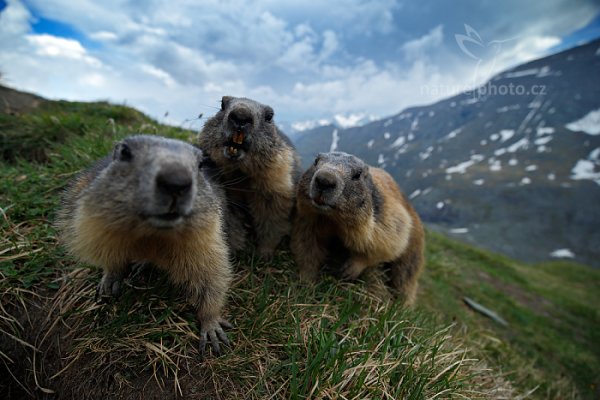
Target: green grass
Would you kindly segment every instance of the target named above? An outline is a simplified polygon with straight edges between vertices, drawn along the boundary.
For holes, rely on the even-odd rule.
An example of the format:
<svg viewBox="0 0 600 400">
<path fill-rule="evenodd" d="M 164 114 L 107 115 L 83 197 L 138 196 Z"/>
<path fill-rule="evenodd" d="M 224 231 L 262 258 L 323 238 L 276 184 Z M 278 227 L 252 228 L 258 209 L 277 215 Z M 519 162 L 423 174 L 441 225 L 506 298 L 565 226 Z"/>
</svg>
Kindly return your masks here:
<svg viewBox="0 0 600 400">
<path fill-rule="evenodd" d="M 364 282 L 344 283 L 328 277 L 314 287 L 299 283 L 294 264 L 287 250 L 280 252 L 272 263 L 261 262 L 250 252 L 240 255 L 233 264 L 236 274 L 225 312 L 236 327 L 229 333 L 234 345 L 223 357 L 199 360 L 197 328 L 193 311 L 162 274 L 148 267 L 132 275 L 120 300 L 100 306 L 92 301 L 101 271 L 76 262 L 60 248 L 52 222 L 62 188 L 75 173 L 110 151 L 115 140 L 133 133 L 157 133 L 190 141 L 195 133 L 160 125 L 131 108 L 101 103 L 50 102 L 31 114 L 0 117 L 0 136 L 13 138 L 3 143 L 0 165 L 0 371 L 3 377 L 0 387 L 4 397 L 41 396 L 57 391 L 61 397 L 120 398 L 163 397 L 262 398 L 513 398 L 528 394 L 532 398 L 595 398 L 600 370 L 600 313 L 600 273 L 589 268 L 570 263 L 524 264 L 468 246 L 430 231 L 427 236 L 427 263 L 416 308 L 408 311 L 388 297 L 376 273 L 368 274 Z M 510 325 L 505 328 L 466 307 L 462 299 L 466 295 L 501 315 Z"/>
</svg>

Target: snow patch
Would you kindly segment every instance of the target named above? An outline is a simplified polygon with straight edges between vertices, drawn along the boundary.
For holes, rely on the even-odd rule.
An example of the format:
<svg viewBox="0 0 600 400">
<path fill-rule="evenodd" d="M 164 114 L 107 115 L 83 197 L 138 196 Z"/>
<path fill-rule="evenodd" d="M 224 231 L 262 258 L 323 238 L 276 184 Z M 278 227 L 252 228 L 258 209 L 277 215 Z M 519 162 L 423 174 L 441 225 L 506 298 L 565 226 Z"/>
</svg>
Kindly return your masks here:
<svg viewBox="0 0 600 400">
<path fill-rule="evenodd" d="M 392 148 L 396 147 L 400 147 L 404 145 L 406 141 L 404 136 L 399 136 L 392 144 L 391 146 Z"/>
<path fill-rule="evenodd" d="M 518 165 L 518 160 L 514 158 L 510 159 L 508 163 L 510 166 L 514 166 Z"/>
<path fill-rule="evenodd" d="M 520 109 L 520 104 L 516 104 L 514 105 L 504 106 L 496 109 L 497 114 L 498 113 L 502 113 L 506 112 Z"/>
<path fill-rule="evenodd" d="M 452 228 L 454 229 L 450 229 L 450 233 L 459 234 L 464 234 L 469 232 L 469 229 L 467 228 Z"/>
<path fill-rule="evenodd" d="M 330 152 L 333 152 L 337 150 L 339 140 L 338 129 L 334 129 L 332 133 L 332 142 L 330 148 Z"/>
<path fill-rule="evenodd" d="M 547 175 L 547 179 L 551 181 L 553 181 L 557 178 L 556 177 L 554 173 L 551 173 Z"/>
<path fill-rule="evenodd" d="M 386 120 L 383 125 L 385 127 L 386 127 L 390 126 L 393 122 L 394 121 L 390 118 L 391 119 Z"/>
<path fill-rule="evenodd" d="M 385 162 L 386 161 L 384 155 L 380 153 L 378 156 L 378 161 L 376 162 L 380 165 L 383 165 Z"/>
<path fill-rule="evenodd" d="M 331 121 L 327 119 L 321 119 L 317 120 L 311 120 L 295 122 L 291 124 L 292 129 L 298 132 L 300 132 L 318 127 L 325 126 L 331 124 Z"/>
<path fill-rule="evenodd" d="M 531 68 L 533 69 L 529 69 L 512 72 L 506 73 L 503 78 L 518 78 L 526 76 L 535 75 L 536 75 L 541 71 L 537 68 Z"/>
<path fill-rule="evenodd" d="M 370 150 L 371 149 L 374 143 L 374 140 L 372 139 L 367 142 L 367 146 Z"/>
<path fill-rule="evenodd" d="M 424 152 L 419 153 L 419 158 L 420 156 L 421 160 L 425 160 L 430 157 L 433 150 L 434 150 L 433 146 L 429 146 Z"/>
<path fill-rule="evenodd" d="M 515 132 L 514 130 L 506 129 L 502 130 L 499 133 L 501 137 L 501 142 L 505 142 L 510 139 L 514 136 Z"/>
<path fill-rule="evenodd" d="M 576 164 L 571 171 L 571 180 L 591 180 L 595 182 L 600 186 L 600 147 L 592 151 L 585 160 L 578 160 Z"/>
<path fill-rule="evenodd" d="M 490 136 L 490 140 L 493 141 L 497 141 L 500 137 L 500 135 L 496 133 L 495 133 L 491 135 Z"/>
<path fill-rule="evenodd" d="M 418 116 L 412 121 L 410 130 L 413 131 L 418 128 L 419 119 Z"/>
<path fill-rule="evenodd" d="M 416 190 L 409 195 L 409 199 L 413 199 L 420 195 L 422 190 L 418 189 Z"/>
<path fill-rule="evenodd" d="M 447 168 L 446 171 L 447 174 L 451 174 L 455 173 L 464 174 L 468 168 L 481 161 L 484 159 L 484 155 L 475 154 L 473 155 L 472 155 L 470 160 L 460 163 L 459 164 L 452 167 Z"/>
<path fill-rule="evenodd" d="M 557 249 L 551 252 L 550 256 L 554 258 L 575 258 L 575 254 L 569 249 L 567 248 L 563 248 L 561 249 Z"/>
<path fill-rule="evenodd" d="M 535 140 L 534 142 L 537 146 L 541 146 L 545 145 L 550 142 L 553 138 L 553 136 L 544 136 L 546 137 L 542 137 Z"/>
<path fill-rule="evenodd" d="M 552 127 L 539 126 L 538 128 L 537 126 L 537 136 L 541 136 L 553 134 L 555 131 L 556 130 Z"/>
<path fill-rule="evenodd" d="M 386 140 L 390 138 L 391 136 L 389 132 L 385 132 L 383 136 Z"/>
<path fill-rule="evenodd" d="M 372 115 L 368 115 L 364 113 L 356 113 L 352 114 L 344 115 L 339 114 L 334 116 L 333 118 L 335 122 L 339 127 L 344 128 L 348 128 L 358 126 L 360 126 L 377 119 L 377 117 Z"/>
<path fill-rule="evenodd" d="M 519 184 L 522 185 L 526 185 L 531 184 L 531 179 L 528 177 L 523 177 L 520 182 Z"/>
<path fill-rule="evenodd" d="M 538 169 L 537 165 L 530 165 L 525 168 L 525 171 L 529 172 L 536 171 Z"/>
<path fill-rule="evenodd" d="M 462 128 L 457 128 L 449 133 L 446 137 L 448 139 L 452 139 L 454 138 L 461 132 Z"/>
<path fill-rule="evenodd" d="M 571 179 L 575 180 L 579 180 L 588 179 L 593 181 L 600 185 L 600 171 L 596 171 L 598 165 L 592 161 L 588 160 L 579 160 L 575 165 L 571 171 Z"/>
<path fill-rule="evenodd" d="M 436 207 L 438 210 L 443 208 L 445 205 L 445 203 L 441 201 L 437 203 L 436 206 Z"/>
<path fill-rule="evenodd" d="M 485 182 L 485 180 L 483 179 L 478 179 L 473 181 L 473 184 L 479 186 L 483 185 Z"/>
<path fill-rule="evenodd" d="M 552 75 L 551 70 L 549 66 L 545 66 L 541 68 L 539 72 L 536 76 L 538 78 L 550 76 Z"/>
<path fill-rule="evenodd" d="M 566 128 L 572 131 L 578 132 L 582 132 L 586 133 L 590 135 L 596 135 L 600 134 L 600 109 L 596 109 L 598 110 L 591 111 L 579 120 L 570 123 L 565 125 Z"/>
<path fill-rule="evenodd" d="M 500 160 L 494 160 L 496 159 L 492 160 L 494 161 L 490 160 L 490 168 L 489 166 L 490 171 L 495 172 L 497 172 L 502 170 L 502 168 Z"/>
</svg>

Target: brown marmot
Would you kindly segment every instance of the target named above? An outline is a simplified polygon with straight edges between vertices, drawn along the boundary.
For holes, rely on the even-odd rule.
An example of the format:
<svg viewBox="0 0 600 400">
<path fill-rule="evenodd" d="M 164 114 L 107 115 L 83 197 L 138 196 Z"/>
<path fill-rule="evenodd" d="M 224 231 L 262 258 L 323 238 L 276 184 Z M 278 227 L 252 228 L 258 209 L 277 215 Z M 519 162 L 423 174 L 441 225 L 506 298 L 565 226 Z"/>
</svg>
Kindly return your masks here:
<svg viewBox="0 0 600 400">
<path fill-rule="evenodd" d="M 358 278 L 366 268 L 381 266 L 387 271 L 391 286 L 403 296 L 407 305 L 414 303 L 417 287 L 417 281 L 424 264 L 424 231 L 419 217 L 390 175 L 382 169 L 371 167 L 355 156 L 339 152 L 318 154 L 314 163 L 300 178 L 297 193 L 297 210 L 292 230 L 291 247 L 296 260 L 301 278 L 310 281 L 316 280 L 320 269 L 329 259 L 339 257 L 340 251 L 348 256 L 340 271 L 342 277 L 352 279 Z"/>
<path fill-rule="evenodd" d="M 238 98 L 223 96 L 220 111 L 206 122 L 198 137 L 199 145 L 204 152 L 216 165 L 219 171 L 216 176 L 225 189 L 228 203 L 228 215 L 227 219 L 229 243 L 233 251 L 237 251 L 245 248 L 247 232 L 246 225 L 250 225 L 256 237 L 259 256 L 270 259 L 275 249 L 283 237 L 291 232 L 291 214 L 294 206 L 295 184 L 299 175 L 299 157 L 289 138 L 278 129 L 273 120 L 274 112 L 271 107 L 246 98 Z"/>
<path fill-rule="evenodd" d="M 200 349 L 203 353 L 209 337 L 214 355 L 220 353 L 219 341 L 229 344 L 224 328 L 232 327 L 221 315 L 232 276 L 227 245 L 223 230 L 223 194 L 206 178 L 202 168 L 202 151 L 187 143 L 157 136 L 135 135 L 116 143 L 112 154 L 79 175 L 65 191 L 61 208 L 58 213 L 56 224 L 61 234 L 61 238 L 69 251 L 84 262 L 104 268 L 104 274 L 97 288 L 97 298 L 118 295 L 130 264 L 140 262 L 148 262 L 167 272 L 171 281 L 185 289 L 189 300 L 196 307 L 201 330 Z"/>
</svg>

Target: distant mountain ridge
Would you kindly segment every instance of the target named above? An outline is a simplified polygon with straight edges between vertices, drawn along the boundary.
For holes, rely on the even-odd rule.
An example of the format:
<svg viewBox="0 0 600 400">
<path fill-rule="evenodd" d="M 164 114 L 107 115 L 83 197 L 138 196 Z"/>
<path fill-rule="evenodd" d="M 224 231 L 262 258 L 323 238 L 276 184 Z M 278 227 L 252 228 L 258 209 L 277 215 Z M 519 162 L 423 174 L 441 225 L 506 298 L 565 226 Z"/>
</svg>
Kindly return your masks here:
<svg viewBox="0 0 600 400">
<path fill-rule="evenodd" d="M 316 153 L 335 149 L 356 154 L 371 164 L 381 166 L 393 175 L 412 200 L 423 219 L 432 227 L 451 233 L 475 244 L 528 261 L 544 260 L 554 257 L 567 257 L 600 268 L 600 39 L 587 44 L 516 67 L 495 76 L 478 91 L 463 93 L 428 106 L 409 108 L 396 115 L 357 127 L 345 129 L 332 126 L 321 126 L 306 132 L 295 141 L 306 166 Z"/>
</svg>

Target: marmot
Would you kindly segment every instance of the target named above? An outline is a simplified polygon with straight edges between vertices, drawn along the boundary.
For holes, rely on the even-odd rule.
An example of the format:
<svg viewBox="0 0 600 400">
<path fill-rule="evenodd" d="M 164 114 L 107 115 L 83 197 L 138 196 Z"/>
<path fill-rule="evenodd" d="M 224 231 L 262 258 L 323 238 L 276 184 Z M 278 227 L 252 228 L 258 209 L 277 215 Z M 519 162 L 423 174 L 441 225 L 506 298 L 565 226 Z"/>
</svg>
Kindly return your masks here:
<svg viewBox="0 0 600 400">
<path fill-rule="evenodd" d="M 223 96 L 220 111 L 206 122 L 198 137 L 199 146 L 216 165 L 218 169 L 217 177 L 225 189 L 228 202 L 228 216 L 227 220 L 229 240 L 232 250 L 237 251 L 245 247 L 247 233 L 246 220 L 251 225 L 256 236 L 259 255 L 267 259 L 271 258 L 275 249 L 283 237 L 291 232 L 291 214 L 294 206 L 295 184 L 300 173 L 298 155 L 289 138 L 278 129 L 273 120 L 274 112 L 271 107 L 246 98 L 238 98 Z"/>
<path fill-rule="evenodd" d="M 320 269 L 330 257 L 340 256 L 334 252 L 346 253 L 349 257 L 341 267 L 341 277 L 355 279 L 367 268 L 382 266 L 387 271 L 391 286 L 403 296 L 407 305 L 414 303 L 417 287 L 417 281 L 424 264 L 424 231 L 419 217 L 390 175 L 382 169 L 371 167 L 355 156 L 340 152 L 318 154 L 314 163 L 301 177 L 297 191 L 297 209 L 292 230 L 291 247 L 296 260 L 301 278 L 310 281 L 316 280 Z"/>
<path fill-rule="evenodd" d="M 206 178 L 202 169 L 202 151 L 190 144 L 157 136 L 137 135 L 126 138 L 115 145 L 113 153 L 79 175 L 66 189 L 56 223 L 64 243 L 69 251 L 84 262 L 104 268 L 104 274 L 97 288 L 97 298 L 118 295 L 130 264 L 140 262 L 148 262 L 167 272 L 171 281 L 185 289 L 189 300 L 196 307 L 201 330 L 200 350 L 203 354 L 209 337 L 214 354 L 220 354 L 219 341 L 230 344 L 223 329 L 232 327 L 221 315 L 232 276 L 227 245 L 223 230 L 223 194 Z"/>
</svg>

